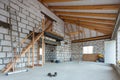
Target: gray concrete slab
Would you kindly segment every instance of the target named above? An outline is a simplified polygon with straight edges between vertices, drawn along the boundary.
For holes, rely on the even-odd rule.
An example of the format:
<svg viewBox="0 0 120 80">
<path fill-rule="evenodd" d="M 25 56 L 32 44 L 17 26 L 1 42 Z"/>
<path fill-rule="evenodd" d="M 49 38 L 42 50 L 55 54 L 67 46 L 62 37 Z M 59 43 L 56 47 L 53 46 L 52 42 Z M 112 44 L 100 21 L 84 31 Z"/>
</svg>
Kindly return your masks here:
<svg viewBox="0 0 120 80">
<path fill-rule="evenodd" d="M 79 62 L 81 63 L 75 62 L 68 62 L 64 63 L 60 63 L 58 64 L 52 63 L 48 63 L 46 64 L 42 67 L 37 67 L 34 69 L 30 69 L 29 72 L 25 72 L 16 74 L 8 75 L 10 76 L 5 76 L 4 74 L 0 73 L 0 80 L 120 80 L 120 78 L 116 72 L 110 65 L 98 63 L 88 62 Z M 57 77 L 52 77 L 52 78 L 47 76 L 47 72 L 48 73 L 51 72 L 53 73 L 56 72 L 58 73 Z"/>
</svg>

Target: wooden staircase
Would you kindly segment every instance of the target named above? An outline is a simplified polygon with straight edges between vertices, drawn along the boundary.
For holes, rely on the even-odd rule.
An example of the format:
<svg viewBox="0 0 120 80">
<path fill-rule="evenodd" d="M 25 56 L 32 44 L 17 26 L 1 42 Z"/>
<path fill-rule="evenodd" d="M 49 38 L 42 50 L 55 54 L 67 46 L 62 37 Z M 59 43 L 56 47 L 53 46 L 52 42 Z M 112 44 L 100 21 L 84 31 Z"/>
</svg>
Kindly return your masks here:
<svg viewBox="0 0 120 80">
<path fill-rule="evenodd" d="M 45 30 L 44 27 L 44 19 L 42 22 L 42 28 L 43 28 L 42 32 L 37 35 L 38 36 L 33 37 L 34 39 L 34 41 L 32 41 L 24 48 L 23 49 L 21 53 L 21 55 L 18 55 L 14 57 L 14 62 L 16 62 L 30 50 L 30 48 L 32 48 L 34 43 L 36 43 L 43 35 L 44 37 L 44 32 L 48 30 L 49 28 L 48 26 Z M 6 73 L 12 69 L 14 64 L 16 64 L 12 62 L 12 60 L 3 68 L 2 72 L 5 73 Z M 24 41 L 24 40 L 23 39 L 23 41 Z"/>
</svg>

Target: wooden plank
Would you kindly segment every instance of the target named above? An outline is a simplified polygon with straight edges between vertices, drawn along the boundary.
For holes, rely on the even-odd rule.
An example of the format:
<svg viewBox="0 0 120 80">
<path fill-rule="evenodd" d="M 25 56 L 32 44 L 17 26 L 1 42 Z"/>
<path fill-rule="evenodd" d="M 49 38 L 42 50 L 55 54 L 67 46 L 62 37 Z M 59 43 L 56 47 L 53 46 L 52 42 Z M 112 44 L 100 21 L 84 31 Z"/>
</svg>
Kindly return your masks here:
<svg viewBox="0 0 120 80">
<path fill-rule="evenodd" d="M 89 54 L 83 54 L 82 59 L 84 61 L 96 62 L 98 58 L 98 55 L 100 54 L 95 53 L 91 54 L 87 53 Z"/>
<path fill-rule="evenodd" d="M 76 1 L 80 1 L 78 0 L 38 0 L 45 3 L 49 3 L 62 2 L 67 2 Z"/>
<path fill-rule="evenodd" d="M 28 67 L 30 64 L 30 48 L 28 51 Z"/>
<path fill-rule="evenodd" d="M 115 19 L 117 16 L 117 14 L 115 13 L 98 13 L 84 12 L 70 12 L 58 11 L 53 12 L 58 15 L 65 15 L 69 16 L 67 15 L 71 16 L 69 15 L 78 16 L 89 16 L 96 17 L 100 17 L 113 18 Z"/>
<path fill-rule="evenodd" d="M 107 29 L 96 26 L 91 25 L 93 26 L 85 24 L 80 24 L 73 22 L 74 25 L 75 24 L 81 27 L 87 28 L 91 30 L 93 30 L 106 34 L 111 34 L 113 30 L 114 29 L 111 29 L 107 28 Z M 68 22 L 71 23 L 72 23 L 72 22 Z"/>
<path fill-rule="evenodd" d="M 55 9 L 53 10 L 58 9 L 62 9 L 66 10 L 64 9 L 75 10 L 118 10 L 120 8 L 120 4 L 111 4 L 109 5 L 84 5 L 70 6 L 49 6 L 50 9 Z"/>
<path fill-rule="evenodd" d="M 17 55 L 17 51 L 15 47 L 14 49 L 14 53 L 13 62 L 14 65 L 13 66 L 12 71 L 15 71 L 16 67 L 15 69 L 15 65 L 16 61 L 14 59 Z"/>
<path fill-rule="evenodd" d="M 115 20 L 103 19 L 92 18 L 88 18 L 78 17 L 66 16 L 60 16 L 60 18 L 67 20 L 71 20 L 80 21 L 84 21 L 91 22 L 100 23 L 111 24 L 115 24 Z"/>
<path fill-rule="evenodd" d="M 32 66 L 34 69 L 34 29 L 33 29 L 32 42 Z"/>
<path fill-rule="evenodd" d="M 112 29 L 108 30 L 103 28 L 104 29 L 99 28 L 95 26 L 85 25 L 81 24 L 83 25 L 79 25 L 79 26 L 93 30 L 106 34 L 111 34 L 113 30 Z"/>
<path fill-rule="evenodd" d="M 52 22 L 48 25 L 49 27 L 47 31 L 52 31 L 52 24 L 53 26 Z"/>
<path fill-rule="evenodd" d="M 38 41 L 38 47 L 37 52 L 38 50 L 37 55 L 37 63 L 39 66 L 40 56 L 40 38 Z"/>
<path fill-rule="evenodd" d="M 78 34 L 84 32 L 82 31 L 77 29 L 79 31 L 70 32 L 66 34 L 73 35 Z"/>
<path fill-rule="evenodd" d="M 75 24 L 83 25 L 96 26 L 98 28 L 110 29 L 114 29 L 114 25 L 108 24 L 95 23 L 91 22 L 80 21 L 79 23 L 79 21 L 77 22 L 73 20 L 65 20 L 63 21 Z"/>
<path fill-rule="evenodd" d="M 110 39 L 111 37 L 111 35 L 106 35 L 102 36 L 95 37 L 89 38 L 87 38 L 75 40 L 72 41 L 72 43 L 74 43 L 85 42 L 90 41 L 99 40 L 106 39 Z"/>
<path fill-rule="evenodd" d="M 45 47 L 44 34 L 45 27 L 46 26 L 42 26 L 42 33 L 43 31 L 42 38 L 42 65 L 44 65 L 45 61 L 45 55 L 44 57 L 45 53 Z M 45 21 L 43 21 L 43 25 L 45 24 Z"/>
</svg>

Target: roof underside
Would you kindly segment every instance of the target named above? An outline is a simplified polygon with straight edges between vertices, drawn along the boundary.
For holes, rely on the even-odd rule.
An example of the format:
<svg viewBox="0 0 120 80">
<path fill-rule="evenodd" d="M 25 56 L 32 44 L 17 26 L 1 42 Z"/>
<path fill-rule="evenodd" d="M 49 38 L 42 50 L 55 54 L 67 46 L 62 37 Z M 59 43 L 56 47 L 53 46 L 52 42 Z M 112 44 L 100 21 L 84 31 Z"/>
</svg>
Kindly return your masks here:
<svg viewBox="0 0 120 80">
<path fill-rule="evenodd" d="M 70 36 L 71 39 L 74 43 L 74 41 L 79 42 L 82 38 L 82 40 L 84 39 L 93 38 L 101 36 L 105 36 L 105 38 L 111 38 L 107 36 L 111 36 L 114 29 L 116 20 L 118 15 L 118 12 L 120 8 L 120 0 L 39 0 L 45 5 L 59 17 L 65 22 L 65 34 L 69 36 Z"/>
</svg>

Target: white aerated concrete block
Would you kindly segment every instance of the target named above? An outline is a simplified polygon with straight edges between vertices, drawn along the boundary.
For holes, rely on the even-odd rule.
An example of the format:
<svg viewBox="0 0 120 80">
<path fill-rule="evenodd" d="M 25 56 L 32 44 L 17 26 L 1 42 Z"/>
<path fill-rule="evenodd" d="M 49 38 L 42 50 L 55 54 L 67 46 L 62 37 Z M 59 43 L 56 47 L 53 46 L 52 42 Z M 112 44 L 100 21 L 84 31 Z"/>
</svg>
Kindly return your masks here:
<svg viewBox="0 0 120 80">
<path fill-rule="evenodd" d="M 19 16 L 25 19 L 26 19 L 26 15 L 22 13 L 19 13 Z"/>
<path fill-rule="evenodd" d="M 3 34 L 0 34 L 0 39 L 3 39 Z"/>
<path fill-rule="evenodd" d="M 11 47 L 3 47 L 3 51 L 11 52 Z"/>
<path fill-rule="evenodd" d="M 2 46 L 0 46 L 0 51 L 2 51 Z"/>
<path fill-rule="evenodd" d="M 3 60 L 1 58 L 0 60 L 0 64 L 3 64 Z"/>
<path fill-rule="evenodd" d="M 33 22 L 34 20 L 34 19 L 28 16 L 27 15 L 27 20 Z"/>
<path fill-rule="evenodd" d="M 13 53 L 7 53 L 7 57 L 12 57 L 13 55 Z"/>
<path fill-rule="evenodd" d="M 26 24 L 22 23 L 20 23 L 19 21 L 18 26 L 22 28 L 26 28 Z"/>
<path fill-rule="evenodd" d="M 2 9 L 0 9 L 0 14 L 5 16 L 8 17 L 9 17 L 9 13 L 6 11 Z"/>
<path fill-rule="evenodd" d="M 28 21 L 22 18 L 21 21 L 22 23 L 27 24 L 28 24 Z"/>
<path fill-rule="evenodd" d="M 6 53 L 4 52 L 0 52 L 0 58 L 6 57 Z"/>
<path fill-rule="evenodd" d="M 0 3 L 0 8 L 4 9 L 4 3 Z"/>
<path fill-rule="evenodd" d="M 5 40 L 11 40 L 11 39 L 10 35 L 5 35 Z"/>
<path fill-rule="evenodd" d="M 19 6 L 18 6 L 15 4 L 11 2 L 10 5 L 11 7 L 19 11 Z"/>
<path fill-rule="evenodd" d="M 0 65 L 0 70 L 2 70 L 5 66 L 6 65 Z"/>
<path fill-rule="evenodd" d="M 4 46 L 11 46 L 11 41 L 1 40 L 1 45 Z"/>
<path fill-rule="evenodd" d="M 6 29 L 2 27 L 0 27 L 0 33 L 7 34 L 8 34 L 8 29 Z"/>
<path fill-rule="evenodd" d="M 7 17 L 0 15 L 0 20 L 4 22 L 7 22 Z"/>
<path fill-rule="evenodd" d="M 22 29 L 22 32 L 25 33 L 29 34 L 29 30 L 25 29 Z"/>
</svg>

